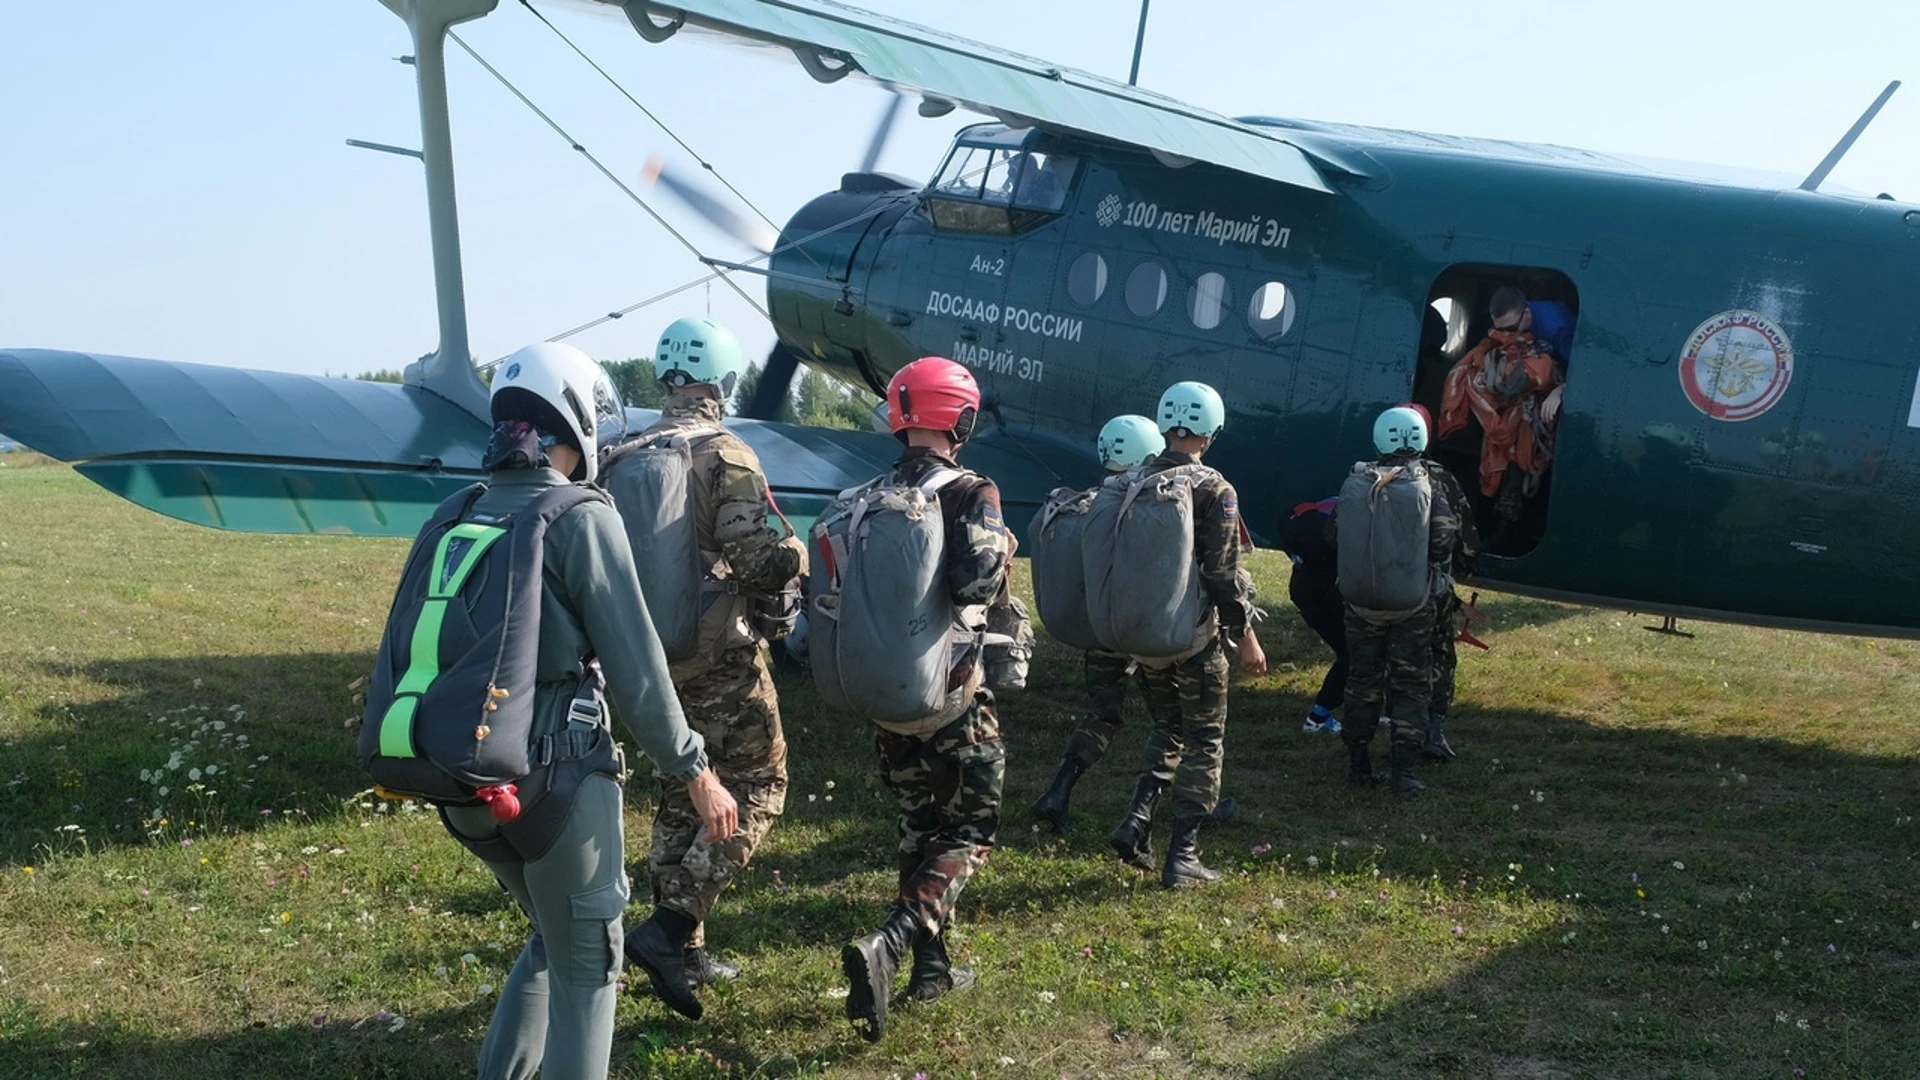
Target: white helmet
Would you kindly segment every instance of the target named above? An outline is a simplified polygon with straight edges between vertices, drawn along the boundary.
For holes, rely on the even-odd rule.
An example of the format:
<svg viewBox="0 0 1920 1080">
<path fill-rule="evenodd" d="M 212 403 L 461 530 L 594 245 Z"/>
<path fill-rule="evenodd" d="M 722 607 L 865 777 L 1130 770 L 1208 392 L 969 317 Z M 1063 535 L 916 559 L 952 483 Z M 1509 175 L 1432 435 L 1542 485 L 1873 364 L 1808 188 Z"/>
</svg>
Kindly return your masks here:
<svg viewBox="0 0 1920 1080">
<path fill-rule="evenodd" d="M 1211 438 L 1223 429 L 1225 420 L 1224 404 L 1218 392 L 1209 385 L 1195 381 L 1184 381 L 1173 384 L 1163 394 L 1157 409 L 1160 433 L 1166 434 L 1179 427 L 1194 436 Z"/>
<path fill-rule="evenodd" d="M 619 442 L 625 432 L 625 410 L 609 377 L 597 362 L 575 346 L 545 342 L 523 347 L 498 367 L 490 390 L 490 410 L 493 421 L 520 419 L 579 448 L 584 462 L 584 481 L 592 482 L 597 476 L 599 448 Z"/>
<path fill-rule="evenodd" d="M 1128 414 L 1114 417 L 1105 424 L 1098 435 L 1097 448 L 1104 467 L 1113 471 L 1121 471 L 1135 467 L 1165 449 L 1165 441 L 1151 419 L 1144 416 Z"/>
<path fill-rule="evenodd" d="M 1418 411 L 1408 406 L 1398 406 L 1385 411 L 1376 419 L 1373 430 L 1373 439 L 1379 454 L 1386 455 L 1403 452 L 1417 453 L 1425 450 L 1428 444 L 1427 423 Z"/>
</svg>

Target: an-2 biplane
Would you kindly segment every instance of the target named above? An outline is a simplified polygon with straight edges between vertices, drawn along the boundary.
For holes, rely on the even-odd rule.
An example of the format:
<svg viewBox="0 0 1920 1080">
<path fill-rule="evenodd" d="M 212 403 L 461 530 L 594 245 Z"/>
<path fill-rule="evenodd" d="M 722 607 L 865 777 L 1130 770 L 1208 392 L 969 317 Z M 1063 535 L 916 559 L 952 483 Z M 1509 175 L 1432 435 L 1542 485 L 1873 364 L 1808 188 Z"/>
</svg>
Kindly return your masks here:
<svg viewBox="0 0 1920 1080">
<path fill-rule="evenodd" d="M 765 272 L 779 343 L 766 379 L 773 401 L 801 361 L 872 390 L 912 357 L 950 354 L 974 369 L 987 394 L 986 425 L 967 461 L 1000 481 L 1016 522 L 1054 485 L 1092 479 L 1091 435 L 1109 415 L 1142 410 L 1165 383 L 1195 377 L 1223 390 L 1230 421 L 1210 460 L 1236 481 L 1255 538 L 1272 535 L 1284 507 L 1325 494 L 1366 446 L 1374 414 L 1409 397 L 1436 405 L 1445 371 L 1487 329 L 1486 300 L 1502 284 L 1566 305 L 1577 317 L 1549 481 L 1482 565 L 1482 579 L 1517 591 L 1666 613 L 1854 632 L 1920 635 L 1920 557 L 1906 540 L 1920 527 L 1920 310 L 1894 292 L 1920 273 L 1920 206 L 1820 192 L 1818 174 L 1799 187 L 1731 183 L 1706 172 L 1569 149 L 1271 118 L 1227 119 L 1147 91 L 822 0 L 575 0 L 618 13 L 650 43 L 708 34 L 786 52 L 821 82 L 864 77 L 916 97 L 923 116 L 965 108 L 992 120 L 964 129 L 929 184 L 858 171 L 791 217 Z M 498 0 L 382 0 L 413 32 L 440 319 L 440 349 L 411 368 L 404 386 L 45 350 L 0 350 L 0 426 L 127 499 L 178 518 L 229 529 L 410 535 L 433 504 L 477 475 L 486 398 L 467 348 L 444 75 L 447 28 L 492 11 Z M 891 460 L 891 438 L 744 420 L 731 422 L 757 449 L 783 502 L 804 515 Z M 1471 431 L 1438 448 L 1462 476 L 1473 477 L 1479 443 Z"/>
</svg>

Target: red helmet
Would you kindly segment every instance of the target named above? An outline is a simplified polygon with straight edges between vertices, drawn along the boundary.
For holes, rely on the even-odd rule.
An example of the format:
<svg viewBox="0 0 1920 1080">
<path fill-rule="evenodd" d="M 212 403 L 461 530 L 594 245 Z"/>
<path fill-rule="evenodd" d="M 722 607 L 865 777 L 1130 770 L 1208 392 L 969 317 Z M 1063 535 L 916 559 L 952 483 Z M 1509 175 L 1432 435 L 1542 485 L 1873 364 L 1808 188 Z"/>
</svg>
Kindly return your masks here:
<svg viewBox="0 0 1920 1080">
<path fill-rule="evenodd" d="M 1430 432 L 1433 428 L 1432 417 L 1427 407 L 1417 403 L 1407 402 L 1399 406 L 1416 411 Z"/>
<path fill-rule="evenodd" d="M 919 359 L 901 368 L 890 381 L 887 393 L 890 427 L 896 435 L 907 429 L 922 429 L 949 433 L 956 441 L 965 442 L 970 436 L 976 423 L 981 397 L 977 382 L 965 367 L 949 359 L 935 356 Z"/>
</svg>

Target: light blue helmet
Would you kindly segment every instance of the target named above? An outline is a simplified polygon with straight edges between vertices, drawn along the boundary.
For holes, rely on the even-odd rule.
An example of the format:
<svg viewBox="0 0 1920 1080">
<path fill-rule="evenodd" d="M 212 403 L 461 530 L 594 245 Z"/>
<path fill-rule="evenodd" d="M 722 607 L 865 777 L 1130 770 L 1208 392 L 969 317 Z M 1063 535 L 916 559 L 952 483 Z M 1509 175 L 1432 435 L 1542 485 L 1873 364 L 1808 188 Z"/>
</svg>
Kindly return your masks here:
<svg viewBox="0 0 1920 1080">
<path fill-rule="evenodd" d="M 1384 455 L 1399 453 L 1418 453 L 1425 450 L 1428 444 L 1428 430 L 1426 420 L 1413 407 L 1399 406 L 1384 411 L 1376 420 L 1373 429 L 1373 439 L 1378 452 Z"/>
<path fill-rule="evenodd" d="M 655 377 L 666 382 L 670 373 L 681 372 L 686 382 L 715 386 L 723 398 L 730 397 L 746 366 L 741 346 L 733 333 L 719 324 L 704 318 L 688 317 L 677 320 L 666 328 L 659 341 L 655 357 Z"/>
<path fill-rule="evenodd" d="M 1118 472 L 1135 467 L 1165 448 L 1165 441 L 1150 418 L 1134 414 L 1115 416 L 1105 424 L 1098 435 L 1097 445 L 1099 455 L 1105 468 Z"/>
<path fill-rule="evenodd" d="M 1157 411 L 1159 431 L 1164 434 L 1182 428 L 1191 435 L 1211 438 L 1223 429 L 1225 419 L 1224 404 L 1218 392 L 1206 384 L 1195 381 L 1183 381 L 1170 386 L 1161 397 Z"/>
</svg>

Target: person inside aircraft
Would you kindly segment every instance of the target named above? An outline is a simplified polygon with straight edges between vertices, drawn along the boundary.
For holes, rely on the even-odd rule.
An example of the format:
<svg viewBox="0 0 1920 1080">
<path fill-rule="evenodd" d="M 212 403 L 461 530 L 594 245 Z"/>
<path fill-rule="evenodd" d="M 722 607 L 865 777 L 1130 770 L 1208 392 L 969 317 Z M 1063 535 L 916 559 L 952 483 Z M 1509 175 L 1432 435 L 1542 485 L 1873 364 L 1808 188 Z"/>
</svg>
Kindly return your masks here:
<svg viewBox="0 0 1920 1080">
<path fill-rule="evenodd" d="M 1051 156 L 1021 151 L 1014 159 L 1015 188 L 1013 194 L 1013 204 L 1019 207 L 1049 210 L 1057 209 L 1064 200 L 1065 191 Z"/>
<path fill-rule="evenodd" d="M 1517 288 L 1503 287 L 1495 292 L 1490 308 L 1494 331 L 1530 333 L 1562 366 L 1569 360 L 1574 330 L 1574 316 L 1567 306 L 1552 300 L 1527 300 L 1524 293 Z"/>
<path fill-rule="evenodd" d="M 1494 515 L 1503 530 L 1519 524 L 1526 500 L 1537 494 L 1553 457 L 1561 388 L 1565 377 L 1564 360 L 1553 350 L 1566 348 L 1572 336 L 1572 320 L 1565 307 L 1550 301 L 1528 304 L 1523 293 L 1509 286 L 1496 290 L 1488 309 L 1494 324 L 1487 337 L 1458 361 L 1447 375 L 1442 396 L 1439 433 L 1442 438 L 1465 428 L 1470 417 L 1479 422 L 1484 433 L 1479 460 L 1480 494 L 1494 501 Z"/>
</svg>

